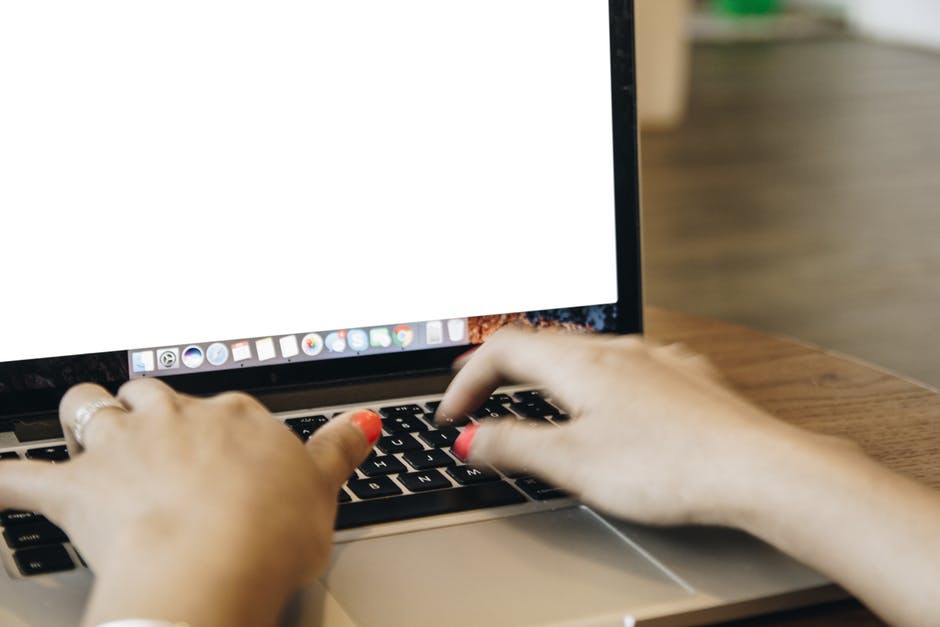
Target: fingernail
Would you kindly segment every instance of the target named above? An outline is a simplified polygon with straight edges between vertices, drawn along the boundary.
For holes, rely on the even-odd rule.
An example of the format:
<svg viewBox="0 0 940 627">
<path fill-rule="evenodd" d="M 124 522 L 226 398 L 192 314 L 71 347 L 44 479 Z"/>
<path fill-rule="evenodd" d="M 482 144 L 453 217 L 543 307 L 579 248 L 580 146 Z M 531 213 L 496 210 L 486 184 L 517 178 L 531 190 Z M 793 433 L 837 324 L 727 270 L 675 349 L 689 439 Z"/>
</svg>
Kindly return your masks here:
<svg viewBox="0 0 940 627">
<path fill-rule="evenodd" d="M 465 461 L 468 459 L 471 446 L 479 425 L 473 424 L 466 427 L 454 442 L 453 447 L 453 451 L 461 461 Z"/>
<path fill-rule="evenodd" d="M 381 435 L 382 425 L 380 416 L 374 412 L 370 411 L 360 411 L 352 417 L 352 421 L 358 426 L 365 436 L 370 444 L 374 444 Z"/>
</svg>

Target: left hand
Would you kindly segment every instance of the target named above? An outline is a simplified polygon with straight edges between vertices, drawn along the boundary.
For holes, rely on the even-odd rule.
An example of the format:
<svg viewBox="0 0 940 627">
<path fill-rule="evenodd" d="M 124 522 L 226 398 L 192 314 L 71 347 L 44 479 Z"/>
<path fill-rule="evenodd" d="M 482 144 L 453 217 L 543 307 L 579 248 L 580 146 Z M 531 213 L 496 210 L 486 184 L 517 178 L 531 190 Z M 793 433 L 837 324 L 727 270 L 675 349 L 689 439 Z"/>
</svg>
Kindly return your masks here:
<svg viewBox="0 0 940 627">
<path fill-rule="evenodd" d="M 380 418 L 371 412 L 350 413 L 334 419 L 304 444 L 252 397 L 234 392 L 203 400 L 179 394 L 157 379 L 140 379 L 123 385 L 116 398 L 128 411 L 111 407 L 99 409 L 85 427 L 83 451 L 74 443 L 73 424 L 79 409 L 96 400 L 115 400 L 104 388 L 86 384 L 73 387 L 61 401 L 60 415 L 72 455 L 70 462 L 56 465 L 35 461 L 0 462 L 0 506 L 39 511 L 64 528 L 97 577 L 85 619 L 89 625 L 130 616 L 181 621 L 202 627 L 272 625 L 291 592 L 322 573 L 329 555 L 339 487 L 366 457 L 381 428 Z"/>
</svg>

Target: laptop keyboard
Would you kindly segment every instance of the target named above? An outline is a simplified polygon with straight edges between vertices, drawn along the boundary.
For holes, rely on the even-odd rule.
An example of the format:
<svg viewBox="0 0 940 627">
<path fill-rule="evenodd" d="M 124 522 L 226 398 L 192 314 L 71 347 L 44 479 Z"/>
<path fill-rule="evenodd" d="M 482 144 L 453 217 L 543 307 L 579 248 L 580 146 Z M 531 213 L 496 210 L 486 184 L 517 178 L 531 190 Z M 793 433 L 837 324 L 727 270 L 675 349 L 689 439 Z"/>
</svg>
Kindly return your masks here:
<svg viewBox="0 0 940 627">
<path fill-rule="evenodd" d="M 437 427 L 431 422 L 439 401 L 428 401 L 373 407 L 382 417 L 383 433 L 369 457 L 352 475 L 338 493 L 338 510 L 335 529 L 343 530 L 431 516 L 563 498 L 568 497 L 566 493 L 526 473 L 502 473 L 492 468 L 480 468 L 465 464 L 453 455 L 452 446 L 463 427 Z M 3 535 L 20 575 L 29 576 L 75 569 L 84 564 L 63 531 L 36 513 L 8 510 L 0 513 Z M 508 416 L 521 420 L 561 424 L 569 417 L 536 390 L 494 394 L 469 416 L 473 422 Z M 285 424 L 304 442 L 329 420 L 327 412 L 285 418 Z M 68 460 L 66 446 L 57 444 L 20 451 L 28 458 L 56 463 Z M 20 457 L 16 451 L 0 452 L 0 460 Z"/>
</svg>

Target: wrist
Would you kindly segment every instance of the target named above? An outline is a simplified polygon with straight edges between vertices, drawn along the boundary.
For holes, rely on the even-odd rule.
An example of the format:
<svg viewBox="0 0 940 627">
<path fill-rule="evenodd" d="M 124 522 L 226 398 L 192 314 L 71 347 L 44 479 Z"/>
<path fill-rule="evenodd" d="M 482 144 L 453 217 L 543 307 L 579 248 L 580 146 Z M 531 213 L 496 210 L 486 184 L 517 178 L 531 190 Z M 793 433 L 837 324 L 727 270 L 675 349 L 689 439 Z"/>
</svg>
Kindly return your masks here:
<svg viewBox="0 0 940 627">
<path fill-rule="evenodd" d="M 740 469 L 727 494 L 730 500 L 726 519 L 721 524 L 737 527 L 783 548 L 787 547 L 785 539 L 794 527 L 806 526 L 806 521 L 824 515 L 826 505 L 833 502 L 833 496 L 849 489 L 848 484 L 865 480 L 865 469 L 873 465 L 872 461 L 851 441 L 801 430 L 790 425 L 781 424 L 779 432 L 771 435 L 772 440 L 761 445 L 749 461 L 748 467 Z"/>
<path fill-rule="evenodd" d="M 700 446 L 709 452 L 701 467 L 705 470 L 697 475 L 696 490 L 699 495 L 693 517 L 695 523 L 736 527 L 764 538 L 766 530 L 799 505 L 808 487 L 816 486 L 830 477 L 867 460 L 859 448 L 849 441 L 810 432 L 780 421 L 753 406 L 744 406 L 723 417 L 737 424 L 732 428 L 715 432 L 721 440 Z"/>
</svg>

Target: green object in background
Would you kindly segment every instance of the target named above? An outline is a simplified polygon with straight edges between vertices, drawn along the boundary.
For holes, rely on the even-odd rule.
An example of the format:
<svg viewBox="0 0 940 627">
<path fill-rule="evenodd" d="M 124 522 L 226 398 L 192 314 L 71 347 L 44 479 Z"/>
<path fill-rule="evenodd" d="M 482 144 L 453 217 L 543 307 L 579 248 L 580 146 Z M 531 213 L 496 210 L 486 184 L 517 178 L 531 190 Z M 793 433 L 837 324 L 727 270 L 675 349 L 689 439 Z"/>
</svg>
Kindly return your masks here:
<svg viewBox="0 0 940 627">
<path fill-rule="evenodd" d="M 780 0 L 715 0 L 715 5 L 720 12 L 732 15 L 765 15 L 775 13 L 780 9 Z"/>
</svg>

